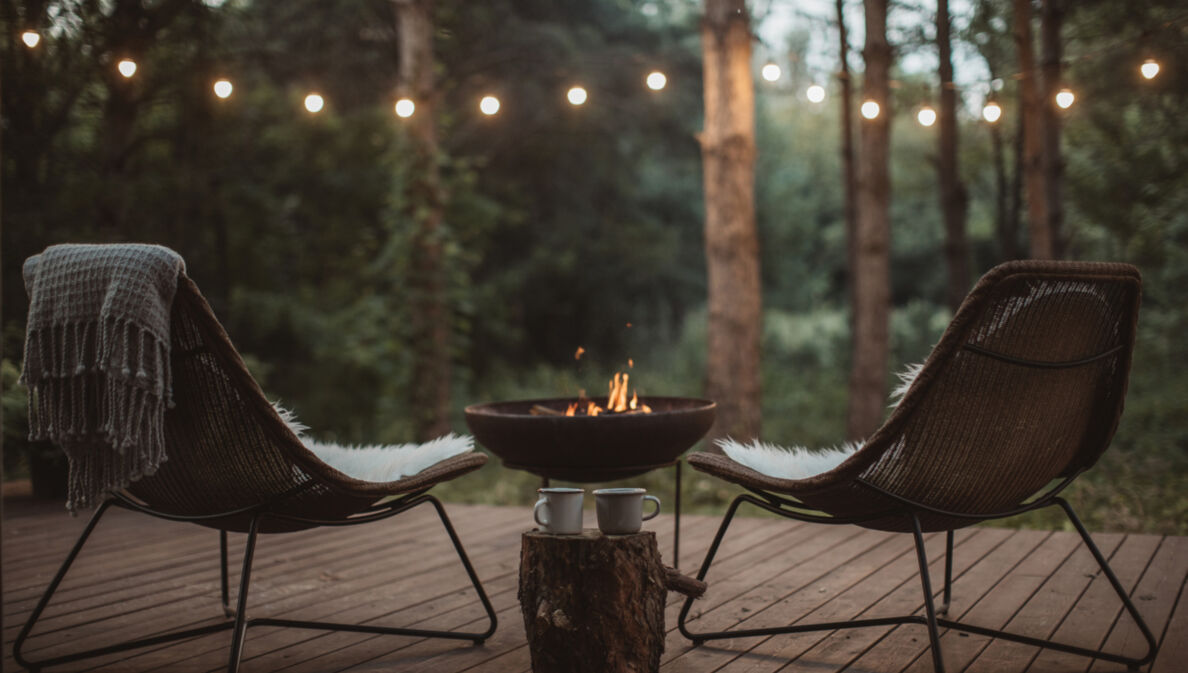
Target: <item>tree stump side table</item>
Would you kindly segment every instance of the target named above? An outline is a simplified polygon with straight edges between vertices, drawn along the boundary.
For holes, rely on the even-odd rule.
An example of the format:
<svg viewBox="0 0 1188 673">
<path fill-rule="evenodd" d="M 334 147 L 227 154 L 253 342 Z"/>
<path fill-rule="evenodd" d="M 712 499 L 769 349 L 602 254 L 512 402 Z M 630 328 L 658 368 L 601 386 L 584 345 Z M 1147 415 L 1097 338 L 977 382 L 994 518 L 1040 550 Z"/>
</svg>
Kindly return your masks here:
<svg viewBox="0 0 1188 673">
<path fill-rule="evenodd" d="M 583 531 L 580 535 L 555 535 L 532 531 L 523 534 L 518 595 L 521 605 L 534 673 L 590 673 L 658 671 L 665 638 L 664 609 L 670 580 L 661 559 L 654 532 L 646 531 L 629 535 L 608 536 L 595 529 Z"/>
</svg>

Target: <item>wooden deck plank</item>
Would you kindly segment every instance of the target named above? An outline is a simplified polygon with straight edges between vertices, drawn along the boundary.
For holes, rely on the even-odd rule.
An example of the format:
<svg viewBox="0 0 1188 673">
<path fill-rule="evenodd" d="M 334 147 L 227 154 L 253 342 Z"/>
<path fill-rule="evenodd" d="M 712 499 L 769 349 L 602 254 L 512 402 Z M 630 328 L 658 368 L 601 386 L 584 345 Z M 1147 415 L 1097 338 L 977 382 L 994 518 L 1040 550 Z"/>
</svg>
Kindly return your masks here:
<svg viewBox="0 0 1188 673">
<path fill-rule="evenodd" d="M 219 595 L 218 538 L 216 531 L 207 531 L 199 545 L 180 544 L 169 553 L 156 556 L 150 561 L 138 562 L 139 554 L 120 555 L 119 564 L 89 562 L 93 556 L 83 553 L 55 595 L 41 632 L 50 632 L 61 618 L 54 615 L 65 611 L 72 619 L 67 623 L 81 622 L 88 613 L 111 616 L 111 604 L 118 604 L 123 613 L 134 611 L 136 604 L 156 604 L 190 595 Z M 263 537 L 258 545 L 257 567 L 266 568 L 279 563 L 295 569 L 304 564 L 314 566 L 341 556 L 345 537 L 341 531 L 327 531 L 322 535 L 299 533 Z M 419 517 L 415 525 L 402 530 L 409 531 L 393 544 L 377 537 L 364 539 L 364 545 L 355 545 L 354 553 L 360 556 L 381 551 L 386 545 L 404 549 L 417 543 L 409 537 L 428 530 L 436 522 L 436 518 Z M 229 568 L 232 592 L 237 584 L 239 560 L 242 555 L 243 539 L 234 539 L 229 546 Z M 40 597 L 40 592 L 34 596 L 13 602 L 13 608 L 28 613 Z M 40 586 L 43 591 L 48 579 Z"/>
<path fill-rule="evenodd" d="M 1090 585 L 1052 637 L 1059 642 L 1092 649 L 1100 648 L 1120 612 L 1125 608 L 1108 580 L 1100 570 L 1094 568 Z M 1118 550 L 1107 559 L 1125 590 L 1131 593 L 1162 541 L 1161 536 L 1149 535 L 1128 535 Z M 1037 652 L 1028 669 L 1034 671 L 1074 670 L 1082 671 L 1089 666 L 1087 658 L 1048 649 Z"/>
<path fill-rule="evenodd" d="M 1154 634 L 1159 634 L 1170 616 L 1188 571 L 1188 537 L 1167 537 L 1156 552 L 1131 595 L 1132 600 Z M 1107 650 L 1136 656 L 1146 650 L 1146 644 L 1136 624 L 1127 616 L 1116 621 L 1104 646 Z M 1089 669 L 1090 673 L 1118 670 L 1118 666 L 1095 661 Z M 1178 663 L 1182 671 L 1186 663 L 1182 661 Z M 1179 638 L 1184 639 L 1188 634 L 1180 634 Z"/>
<path fill-rule="evenodd" d="M 49 618 L 45 631 L 37 630 L 47 635 L 87 625 L 114 616 L 111 606 L 115 606 L 121 629 L 128 631 L 127 636 L 147 632 L 149 628 L 137 628 L 142 624 L 149 624 L 158 630 L 166 628 L 160 617 L 150 610 L 155 606 L 190 601 L 200 610 L 201 615 L 218 615 L 218 581 L 216 560 L 206 580 L 198 583 L 184 576 L 161 585 L 149 585 L 151 593 L 123 601 L 120 596 L 104 593 L 110 598 L 108 603 L 67 615 L 58 623 Z M 282 591 L 291 592 L 297 587 L 308 586 L 311 580 L 305 580 L 306 584 L 296 584 L 289 580 L 276 583 L 266 572 L 270 566 L 280 562 L 291 573 L 317 575 L 316 569 L 327 562 L 342 558 L 342 546 L 319 547 L 320 555 L 308 556 L 299 554 L 295 562 L 285 563 L 283 558 L 261 554 L 253 590 L 253 598 L 260 604 L 266 603 L 273 587 L 280 587 Z M 381 551 L 384 545 L 381 539 L 364 549 L 371 552 Z M 366 559 L 352 556 L 353 567 L 366 566 Z M 195 619 L 181 611 L 172 610 L 178 620 Z M 81 649 L 89 646 L 81 640 L 73 643 Z M 343 539 L 337 531 L 327 531 L 328 535 Z M 30 654 L 36 651 L 35 641 L 30 641 Z M 177 587 L 170 587 L 172 581 L 181 582 Z M 261 540 L 261 547 L 267 546 L 268 539 Z M 401 540 L 401 545 L 410 546 L 407 541 Z M 295 533 L 300 536 L 309 537 L 304 533 Z M 95 638 L 102 638 L 103 634 L 97 634 Z"/>
<path fill-rule="evenodd" d="M 1101 570 L 1088 549 L 1082 543 L 1045 582 L 1012 619 L 1006 624 L 1005 631 L 1040 638 L 1050 639 L 1071 614 L 1074 607 L 1083 597 Z M 1034 647 L 996 638 L 986 646 L 966 669 L 967 673 L 991 673 L 1002 670 L 1025 670 L 1040 651 Z M 1118 554 L 1125 536 L 1118 534 L 1095 535 L 1095 542 L 1104 556 L 1109 559 Z M 1097 614 L 1099 622 L 1106 623 L 1110 622 L 1110 613 Z M 918 660 L 911 671 L 917 672 L 925 670 L 923 662 Z M 1079 663 L 1082 669 L 1087 662 L 1083 658 Z M 1063 670 L 1076 670 L 1074 665 Z"/>
<path fill-rule="evenodd" d="M 392 643 L 391 639 L 368 637 L 355 634 L 332 634 L 329 638 L 338 643 L 353 643 L 349 651 L 344 651 L 348 646 L 297 666 L 285 668 L 286 673 L 319 673 L 328 669 L 332 662 L 334 670 L 348 670 L 342 665 L 382 667 L 387 665 L 402 671 L 435 670 L 455 670 L 497 658 L 506 652 L 526 645 L 519 603 L 514 589 L 518 582 L 519 535 L 514 537 L 515 567 L 511 576 L 512 590 L 492 598 L 500 623 L 499 630 L 483 647 L 468 651 L 444 647 L 440 641 L 425 640 L 401 646 Z M 685 546 L 700 546 L 712 533 L 712 522 L 701 516 L 682 527 L 682 538 L 689 541 Z M 671 536 L 671 521 L 665 521 L 655 528 L 662 549 L 668 546 Z M 446 657 L 446 662 L 435 661 L 437 657 Z"/>
<path fill-rule="evenodd" d="M 519 538 L 516 534 L 514 568 L 507 577 L 509 589 L 491 597 L 499 619 L 499 630 L 480 648 L 460 648 L 441 641 L 425 640 L 398 642 L 398 639 L 343 633 L 328 634 L 321 642 L 332 644 L 333 650 L 324 644 L 316 657 L 282 669 L 286 673 L 320 673 L 331 670 L 350 670 L 354 668 L 385 670 L 418 671 L 459 670 L 497 658 L 506 652 L 525 646 L 525 637 L 515 588 L 518 583 L 518 560 Z M 698 520 L 682 528 L 682 536 L 694 544 L 710 534 L 710 521 Z M 660 544 L 666 546 L 671 537 L 671 522 L 655 528 Z M 424 622 L 427 628 L 451 628 L 441 615 Z"/>
<path fill-rule="evenodd" d="M 1047 531 L 1015 531 L 1005 540 L 981 558 L 973 559 L 972 565 L 964 572 L 954 576 L 950 610 L 951 615 L 962 617 L 978 602 L 990 588 L 998 585 L 1009 572 L 1021 563 L 1051 536 Z M 929 646 L 926 630 L 918 624 L 873 630 L 874 639 L 869 642 L 857 640 L 849 647 L 843 648 L 843 652 L 851 655 L 838 670 L 864 670 L 872 662 L 882 666 L 887 664 L 878 662 L 900 662 L 899 669 L 925 652 Z M 899 610 L 872 611 L 872 616 L 902 614 L 907 605 L 914 605 L 913 614 L 922 613 L 922 592 L 919 586 L 904 585 Z M 955 565 L 966 563 L 961 560 L 963 555 L 955 551 Z M 934 591 L 939 584 L 933 583 Z"/>
<path fill-rule="evenodd" d="M 1014 565 L 1003 569 L 1001 577 L 990 586 L 976 586 L 974 582 L 955 583 L 953 612 L 961 615 L 961 619 L 986 627 L 999 627 L 1011 618 L 1026 599 L 1073 550 L 1073 541 L 1067 536 L 1048 534 L 1044 540 Z M 903 625 L 895 628 L 854 662 L 848 670 L 860 671 L 883 670 L 900 672 L 918 657 L 927 656 L 928 640 L 927 632 L 920 625 Z M 975 642 L 976 636 L 958 637 L 953 643 L 942 643 L 947 668 L 958 672 L 982 649 L 987 641 Z M 962 595 L 971 591 L 977 595 L 976 602 L 963 604 L 969 606 L 964 614 L 958 613 L 957 600 L 965 600 Z"/>
<path fill-rule="evenodd" d="M 909 537 L 878 531 L 864 531 L 837 548 L 835 553 L 814 559 L 819 562 L 799 564 L 773 581 L 764 582 L 734 601 L 702 616 L 695 628 L 709 630 L 760 628 L 786 625 L 821 606 L 907 553 L 913 545 Z M 709 641 L 662 665 L 661 670 L 716 670 L 755 645 L 761 637 Z"/>
<path fill-rule="evenodd" d="M 1161 645 L 1155 662 L 1150 668 L 1150 673 L 1181 673 L 1188 659 L 1188 594 L 1188 575 L 1178 592 L 1176 606 L 1172 615 L 1164 631 L 1161 635 Z"/>
<path fill-rule="evenodd" d="M 757 673 L 800 667 L 836 670 L 851 662 L 893 627 L 867 627 L 867 628 L 771 637 L 721 670 L 730 673 Z M 921 587 L 918 578 L 918 565 L 914 553 L 899 561 L 901 566 L 906 563 L 909 567 L 896 573 L 896 579 L 881 577 L 845 602 L 830 603 L 820 610 L 800 620 L 804 623 L 906 615 L 915 613 L 923 604 Z M 955 581 L 962 581 L 973 567 L 1014 535 L 1007 529 L 979 528 L 958 532 L 955 542 L 953 572 Z M 939 539 L 929 548 L 930 572 L 933 577 L 943 577 L 944 562 L 943 539 Z M 933 585 L 939 597 L 943 585 L 939 578 Z M 884 595 L 876 598 L 871 594 L 879 592 Z"/>
<path fill-rule="evenodd" d="M 486 621 L 436 517 L 426 507 L 373 526 L 263 537 L 252 584 L 251 614 L 415 625 L 427 628 L 478 630 Z M 777 519 L 740 517 L 732 527 L 709 574 L 710 592 L 696 603 L 693 627 L 719 629 L 918 612 L 922 604 L 911 537 L 844 526 L 820 526 Z M 193 622 L 219 609 L 216 531 L 169 523 L 113 509 L 67 579 L 46 618 L 43 652 L 69 644 L 72 649 Z M 259 627 L 248 632 L 244 673 L 315 673 L 371 671 L 525 673 L 531 668 L 517 596 L 520 531 L 531 527 L 528 509 L 448 505 L 449 512 L 499 615 L 499 630 L 480 648 L 464 642 Z M 1026 630 L 1033 627 L 1079 642 L 1108 642 L 1109 649 L 1140 649 L 1105 579 L 1087 568 L 1077 535 L 975 527 L 958 533 L 953 612 L 980 624 Z M 932 670 L 925 631 L 917 625 L 712 642 L 695 649 L 675 628 L 682 601 L 674 593 L 667 608 L 665 672 L 769 673 L 775 671 L 838 671 L 896 673 Z M 1188 653 L 1188 538 L 1127 536 L 1110 559 L 1163 644 L 1153 673 L 1179 672 Z M 87 519 L 67 517 L 58 506 L 17 504 L 6 511 L 4 671 L 16 671 L 10 648 L 15 633 Z M 229 635 L 225 633 L 53 668 L 49 673 L 211 673 L 225 669 Z M 1023 672 L 1085 671 L 1089 660 L 1040 654 L 1004 655 L 1014 645 L 948 632 L 941 643 L 950 670 Z M 694 574 L 720 522 L 719 516 L 684 517 L 681 567 Z M 943 536 L 927 540 L 935 590 L 939 595 Z M 652 522 L 667 560 L 672 530 L 671 515 Z M 233 596 L 243 535 L 232 535 Z M 97 619 L 106 609 L 126 613 L 111 623 Z M 136 555 L 128 556 L 129 540 L 141 540 Z"/>
<path fill-rule="evenodd" d="M 384 555 L 374 555 L 355 559 L 350 569 L 336 567 L 331 571 L 336 579 L 311 591 L 266 597 L 257 602 L 253 585 L 251 615 L 320 621 L 364 622 L 408 626 L 417 619 L 409 617 L 423 611 L 431 614 L 471 606 L 474 615 L 481 614 L 477 598 L 468 588 L 469 583 L 453 549 L 443 531 L 439 531 L 440 543 L 422 546 L 417 550 L 421 562 L 406 565 L 397 563 L 376 565 L 375 559 Z M 226 656 L 226 635 L 208 637 L 188 648 L 183 655 L 165 648 L 127 655 L 125 666 L 138 671 L 164 670 L 181 672 L 206 670 L 210 667 L 203 657 L 210 651 L 214 660 Z M 523 524 L 516 518 L 488 525 L 485 538 L 471 534 L 464 542 L 476 570 L 489 576 L 495 566 L 505 572 L 504 554 L 503 539 Z M 260 628 L 249 631 L 245 653 L 252 657 L 263 647 L 275 649 L 294 646 L 323 632 L 317 631 Z M 407 554 L 391 554 L 393 561 L 401 561 Z"/>
</svg>

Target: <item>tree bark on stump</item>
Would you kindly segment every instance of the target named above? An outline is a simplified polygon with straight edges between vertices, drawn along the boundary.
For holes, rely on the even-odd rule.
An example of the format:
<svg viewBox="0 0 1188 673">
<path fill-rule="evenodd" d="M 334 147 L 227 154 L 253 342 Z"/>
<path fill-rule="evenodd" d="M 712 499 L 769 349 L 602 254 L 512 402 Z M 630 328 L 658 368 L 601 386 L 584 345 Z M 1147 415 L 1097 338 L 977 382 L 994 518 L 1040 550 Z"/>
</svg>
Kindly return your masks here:
<svg viewBox="0 0 1188 673">
<path fill-rule="evenodd" d="M 531 531 L 522 536 L 519 595 L 534 673 L 625 672 L 658 671 L 665 638 L 664 614 L 668 581 L 653 532 L 607 537 L 596 530 L 586 530 L 581 535 L 563 536 Z"/>
</svg>

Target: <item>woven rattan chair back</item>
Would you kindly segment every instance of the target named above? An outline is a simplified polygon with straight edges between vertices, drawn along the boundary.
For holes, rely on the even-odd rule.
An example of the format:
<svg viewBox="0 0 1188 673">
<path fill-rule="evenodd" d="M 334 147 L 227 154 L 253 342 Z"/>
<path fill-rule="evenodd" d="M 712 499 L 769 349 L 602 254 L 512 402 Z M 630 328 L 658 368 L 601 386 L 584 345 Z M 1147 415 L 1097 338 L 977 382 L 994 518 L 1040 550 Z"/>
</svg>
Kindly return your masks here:
<svg viewBox="0 0 1188 673">
<path fill-rule="evenodd" d="M 285 514 L 330 520 L 361 510 L 361 497 L 334 494 L 333 484 L 322 478 L 331 469 L 324 465 L 309 465 L 315 460 L 281 420 L 259 388 L 195 284 L 186 277 L 181 278 L 172 313 L 171 352 L 175 406 L 166 413 L 165 434 L 169 458 L 155 474 L 133 483 L 127 490 L 135 498 L 156 511 L 180 517 L 203 516 L 242 509 L 283 498 Z M 245 530 L 251 517 L 245 515 L 195 521 L 224 530 Z M 264 519 L 262 533 L 307 528 L 290 521 Z"/>
<path fill-rule="evenodd" d="M 1129 265 L 1030 261 L 1001 265 L 986 275 L 970 293 L 898 408 L 867 444 L 874 458 L 857 475 L 869 484 L 925 506 L 955 512 L 982 514 L 1009 511 L 1053 481 L 1092 467 L 1111 440 L 1122 412 L 1140 299 L 1140 276 Z M 961 523 L 946 517 L 922 517 L 927 529 L 947 529 Z M 867 489 L 856 508 L 871 512 L 871 506 L 892 506 L 872 501 Z M 877 526 L 900 529 L 901 520 Z M 832 512 L 856 509 L 843 504 Z"/>
</svg>

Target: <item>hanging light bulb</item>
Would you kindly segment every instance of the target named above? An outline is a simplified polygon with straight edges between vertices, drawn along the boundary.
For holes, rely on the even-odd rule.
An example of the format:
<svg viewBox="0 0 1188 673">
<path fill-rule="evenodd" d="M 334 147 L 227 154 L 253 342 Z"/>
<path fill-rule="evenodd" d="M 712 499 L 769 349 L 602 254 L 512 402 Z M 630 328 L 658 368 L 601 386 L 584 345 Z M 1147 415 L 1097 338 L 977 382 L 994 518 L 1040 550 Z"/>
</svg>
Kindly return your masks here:
<svg viewBox="0 0 1188 673">
<path fill-rule="evenodd" d="M 860 112 L 863 117 L 869 120 L 872 120 L 878 117 L 880 113 L 880 106 L 876 101 L 868 100 L 863 102 L 860 108 Z"/>
<path fill-rule="evenodd" d="M 775 82 L 781 77 L 781 69 L 774 61 L 769 61 L 761 68 L 761 75 L 767 82 Z"/>
<path fill-rule="evenodd" d="M 481 112 L 489 116 L 496 114 L 499 110 L 501 106 L 499 99 L 491 95 L 483 97 L 480 101 L 479 106 Z"/>
<path fill-rule="evenodd" d="M 414 101 L 408 98 L 401 98 L 394 104 L 394 110 L 396 115 L 402 118 L 410 118 L 414 113 L 416 107 Z"/>
<path fill-rule="evenodd" d="M 826 96 L 826 92 L 823 86 L 817 84 L 813 84 L 806 89 L 806 96 L 809 101 L 813 103 L 819 103 L 823 102 Z"/>
<path fill-rule="evenodd" d="M 1075 96 L 1071 90 L 1067 88 L 1064 88 L 1057 93 L 1055 97 L 1055 101 L 1058 106 L 1063 109 L 1068 109 L 1075 102 Z"/>
<path fill-rule="evenodd" d="M 323 109 L 325 102 L 322 96 L 316 93 L 311 93 L 304 98 L 304 107 L 311 113 L 317 114 Z"/>
<path fill-rule="evenodd" d="M 917 116 L 918 123 L 922 126 L 927 127 L 934 125 L 937 120 L 937 112 L 929 106 L 925 105 L 918 111 Z"/>
<path fill-rule="evenodd" d="M 126 78 L 131 78 L 137 72 L 137 65 L 135 61 L 126 58 L 118 62 L 117 67 L 118 70 L 121 75 Z"/>
<path fill-rule="evenodd" d="M 987 122 L 992 124 L 997 122 L 1002 117 L 1002 109 L 998 103 L 993 101 L 989 101 L 984 106 L 982 112 L 983 119 Z"/>
<path fill-rule="evenodd" d="M 580 106 L 586 102 L 588 95 L 586 90 L 580 86 L 574 86 L 567 91 L 567 98 L 570 103 L 575 106 Z"/>
<path fill-rule="evenodd" d="M 1148 58 L 1140 67 L 1140 73 L 1145 79 L 1150 80 L 1156 77 L 1160 71 L 1160 64 L 1154 59 Z"/>
<path fill-rule="evenodd" d="M 664 89 L 667 82 L 666 76 L 661 71 L 653 71 L 646 76 L 646 84 L 649 89 L 656 91 Z"/>
<path fill-rule="evenodd" d="M 233 91 L 233 85 L 228 79 L 218 79 L 213 85 L 213 91 L 218 98 L 222 99 L 226 99 L 230 97 Z"/>
<path fill-rule="evenodd" d="M 31 49 L 37 47 L 40 41 L 41 37 L 38 32 L 31 30 L 27 30 L 22 33 L 21 38 L 24 44 Z"/>
</svg>

